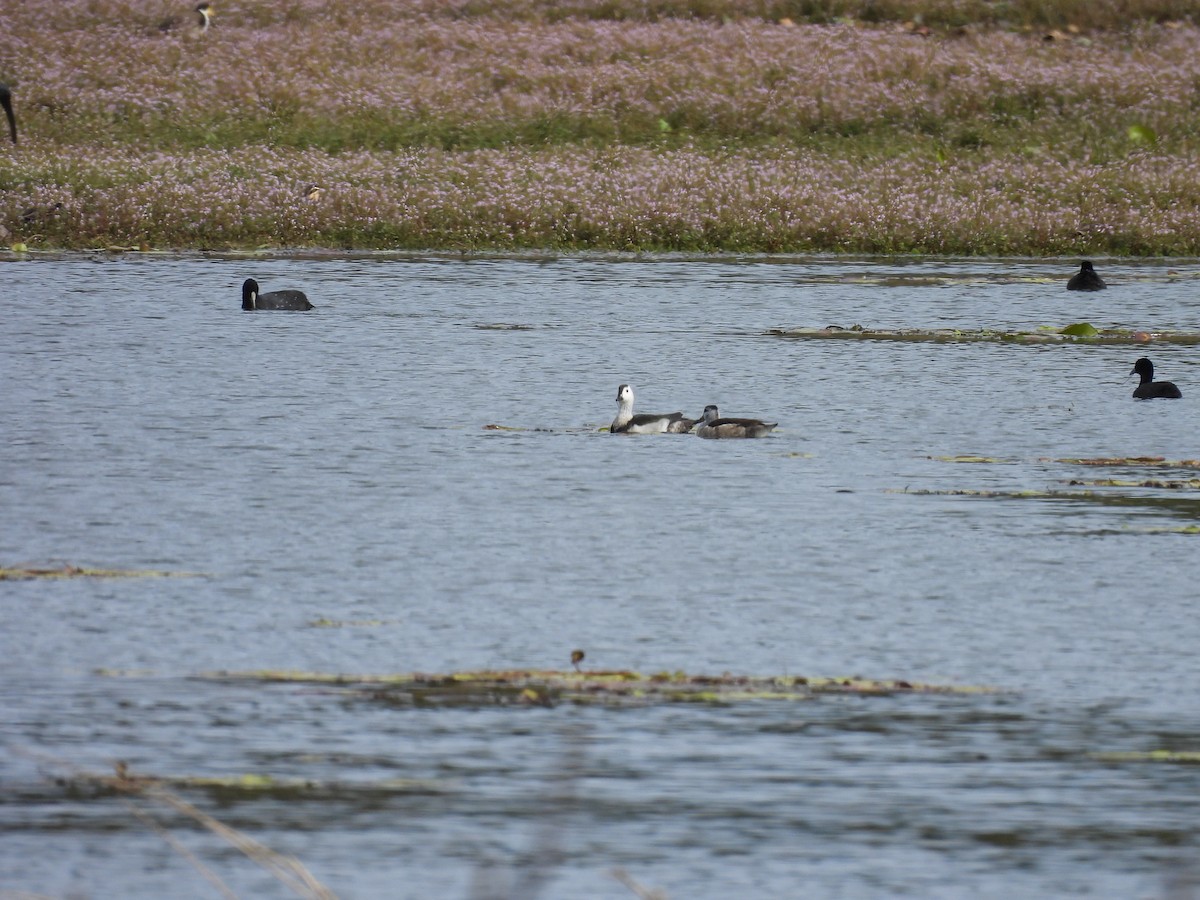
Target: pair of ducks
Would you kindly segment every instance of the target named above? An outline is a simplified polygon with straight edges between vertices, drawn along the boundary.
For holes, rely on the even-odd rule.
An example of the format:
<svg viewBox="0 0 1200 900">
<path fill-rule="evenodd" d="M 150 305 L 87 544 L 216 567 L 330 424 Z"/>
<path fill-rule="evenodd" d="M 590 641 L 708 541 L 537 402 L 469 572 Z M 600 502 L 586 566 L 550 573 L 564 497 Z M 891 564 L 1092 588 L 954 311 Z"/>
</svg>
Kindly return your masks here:
<svg viewBox="0 0 1200 900">
<path fill-rule="evenodd" d="M 717 406 L 713 404 L 706 406 L 702 418 L 698 420 L 687 419 L 680 411 L 667 414 L 633 414 L 634 392 L 629 384 L 621 384 L 617 393 L 618 412 L 609 429 L 610 433 L 642 434 L 687 433 L 692 431 L 700 437 L 709 439 L 754 438 L 764 437 L 777 427 L 777 423 L 768 423 L 755 419 L 721 417 Z"/>
</svg>

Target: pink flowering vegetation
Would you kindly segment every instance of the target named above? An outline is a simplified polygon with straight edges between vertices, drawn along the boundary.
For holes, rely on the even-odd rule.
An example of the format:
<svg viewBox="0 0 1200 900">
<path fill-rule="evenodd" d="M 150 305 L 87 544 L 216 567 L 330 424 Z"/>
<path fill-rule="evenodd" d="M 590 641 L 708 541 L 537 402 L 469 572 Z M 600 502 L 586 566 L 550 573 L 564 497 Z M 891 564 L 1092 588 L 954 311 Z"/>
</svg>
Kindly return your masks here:
<svg viewBox="0 0 1200 900">
<path fill-rule="evenodd" d="M 83 15 L 105 4 L 56 0 L 57 15 L 33 15 L 52 0 L 14 4 L 0 39 L 0 76 L 17 88 L 29 129 L 55 141 L 111 141 L 175 148 L 266 142 L 331 150 L 425 146 L 469 148 L 572 142 L 654 143 L 703 140 L 718 144 L 775 141 L 809 144 L 834 138 L 935 139 L 1007 145 L 1067 141 L 1072 151 L 1123 144 L 1125 127 L 1140 123 L 1168 141 L 1180 135 L 1176 124 L 1192 117 L 1200 74 L 1200 29 L 1159 26 L 1051 43 L 1034 34 L 990 30 L 935 38 L 857 25 L 787 27 L 761 19 L 636 22 L 578 19 L 551 22 L 407 15 L 351 4 L 292 4 L 268 17 L 255 14 L 270 3 L 219 12 L 210 31 L 198 40 L 163 35 L 153 26 L 162 2 L 149 0 L 154 14 L 111 2 L 104 16 Z"/>
<path fill-rule="evenodd" d="M 27 160 L 39 185 L 0 193 L 0 217 L 31 243 L 58 246 L 248 247 L 419 248 L 808 251 L 1024 254 L 1097 252 L 1194 255 L 1200 251 L 1200 162 L 1146 153 L 1112 167 L 1063 162 L 1044 155 L 1015 158 L 976 152 L 942 161 L 925 154 L 871 161 L 827 158 L 792 149 L 717 153 L 698 149 L 563 146 L 548 149 L 361 151 L 332 155 L 320 150 L 254 148 L 194 151 L 185 158 L 125 149 L 67 158 L 62 149 L 31 150 Z M 325 186 L 319 201 L 305 198 L 309 182 Z M 115 178 L 113 172 L 137 172 L 139 177 Z M 22 210 L 38 210 L 26 223 Z"/>
<path fill-rule="evenodd" d="M 1167 25 L 1134 20 L 1171 15 L 1167 1 L 1091 2 L 1092 18 L 1126 14 L 1120 30 L 1090 30 L 1048 41 L 1038 32 L 978 27 L 923 36 L 900 24 L 864 26 L 864 4 L 740 0 L 583 2 L 451 0 L 329 2 L 325 0 L 214 0 L 214 24 L 205 35 L 160 32 L 156 23 L 191 0 L 0 0 L 0 79 L 12 85 L 22 128 L 21 145 L 0 148 L 0 227 L 31 246 L 266 246 L 800 250 L 963 253 L 1200 253 L 1197 110 L 1200 106 L 1200 29 L 1176 17 Z M 872 15 L 953 16 L 975 9 L 974 0 L 877 1 Z M 800 24 L 818 8 L 860 18 L 823 25 Z M 986 3 L 993 13 L 1003 6 L 1019 22 L 1022 3 Z M 1050 2 L 1069 22 L 1084 6 Z M 309 183 L 325 189 L 316 201 L 304 199 Z"/>
</svg>

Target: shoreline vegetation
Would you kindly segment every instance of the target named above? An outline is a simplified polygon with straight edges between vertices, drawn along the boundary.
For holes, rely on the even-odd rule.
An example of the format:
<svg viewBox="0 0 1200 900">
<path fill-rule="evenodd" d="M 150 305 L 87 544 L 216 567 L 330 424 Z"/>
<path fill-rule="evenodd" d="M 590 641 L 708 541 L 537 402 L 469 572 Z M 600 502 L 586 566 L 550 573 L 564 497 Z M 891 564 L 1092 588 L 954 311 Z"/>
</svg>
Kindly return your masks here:
<svg viewBox="0 0 1200 900">
<path fill-rule="evenodd" d="M 92 249 L 114 246 L 180 250 L 268 249 L 808 253 L 1039 256 L 1200 256 L 1200 13 L 1183 0 L 517 0 L 226 1 L 214 4 L 213 26 L 204 34 L 162 33 L 156 24 L 187 0 L 0 0 L 0 81 L 11 86 L 21 141 L 0 147 L 0 247 Z"/>
</svg>

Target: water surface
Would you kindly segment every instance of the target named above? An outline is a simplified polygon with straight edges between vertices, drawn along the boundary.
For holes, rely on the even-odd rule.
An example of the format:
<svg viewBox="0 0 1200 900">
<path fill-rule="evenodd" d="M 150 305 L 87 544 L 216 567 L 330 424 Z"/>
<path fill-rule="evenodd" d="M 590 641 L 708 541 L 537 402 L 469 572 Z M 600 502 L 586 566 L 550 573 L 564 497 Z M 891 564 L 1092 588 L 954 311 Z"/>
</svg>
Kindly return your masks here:
<svg viewBox="0 0 1200 900">
<path fill-rule="evenodd" d="M 1189 488 L 1096 488 L 1130 503 L 920 494 L 924 491 L 1080 491 L 1070 480 L 1187 476 L 1136 469 L 1095 470 L 1054 459 L 1111 456 L 1196 457 L 1196 348 L 780 340 L 764 331 L 799 326 L 1018 328 L 1070 324 L 1200 331 L 1195 262 L 1097 262 L 1111 289 L 1094 295 L 1065 292 L 1073 261 L 556 258 L 67 258 L 2 261 L 0 562 L 199 572 L 198 578 L 3 582 L 4 697 L 0 888 L 60 896 L 215 896 L 214 889 L 116 797 L 83 796 L 53 780 L 127 761 L 134 772 L 181 776 L 267 775 L 362 786 L 330 795 L 231 799 L 191 790 L 186 799 L 303 863 L 341 897 L 534 896 L 585 897 L 631 897 L 612 869 L 675 897 L 1191 896 L 1200 768 L 1178 763 L 1114 762 L 1098 753 L 1200 749 L 1195 581 L 1197 494 Z M 993 694 L 689 705 L 411 710 L 316 686 L 197 681 L 197 673 L 269 669 L 362 673 L 567 666 L 574 646 L 598 669 L 881 677 L 999 688 Z M 700 412 L 705 404 L 782 423 L 766 441 L 607 435 L 619 382 L 634 384 L 639 410 Z M 241 896 L 289 896 L 282 885 L 187 818 L 156 808 L 159 819 Z M 302 286 L 318 308 L 309 314 L 241 313 L 238 290 L 248 275 L 268 289 Z M 1185 393 L 1181 402 L 1132 402 L 1130 364 L 1145 352 Z M 396 778 L 420 779 L 429 790 L 395 793 L 370 788 Z M 999 460 L 965 465 L 939 459 L 965 453 Z"/>
</svg>

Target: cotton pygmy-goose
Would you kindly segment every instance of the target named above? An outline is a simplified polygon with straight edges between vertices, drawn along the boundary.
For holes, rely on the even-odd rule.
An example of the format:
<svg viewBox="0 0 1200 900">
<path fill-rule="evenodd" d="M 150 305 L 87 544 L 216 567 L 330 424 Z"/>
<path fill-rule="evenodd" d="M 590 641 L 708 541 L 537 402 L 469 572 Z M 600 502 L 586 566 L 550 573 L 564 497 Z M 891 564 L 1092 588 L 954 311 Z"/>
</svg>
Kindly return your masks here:
<svg viewBox="0 0 1200 900">
<path fill-rule="evenodd" d="M 620 384 L 617 395 L 618 413 L 610 427 L 610 433 L 648 434 L 671 433 L 687 433 L 697 421 L 685 418 L 681 412 L 657 415 L 653 414 L 633 415 L 634 392 L 629 384 Z"/>
<path fill-rule="evenodd" d="M 756 419 L 734 418 L 721 418 L 717 405 L 707 405 L 704 410 L 703 420 L 696 426 L 695 433 L 702 438 L 716 439 L 729 438 L 755 438 L 767 436 L 779 423 L 767 423 Z"/>
<path fill-rule="evenodd" d="M 1156 398 L 1177 399 L 1182 397 L 1181 391 L 1174 383 L 1167 381 L 1153 381 L 1154 367 L 1149 358 L 1143 357 L 1136 361 L 1130 374 L 1139 374 L 1140 382 L 1132 396 L 1136 399 L 1152 399 Z"/>
<path fill-rule="evenodd" d="M 1079 272 L 1071 277 L 1067 285 L 1067 290 L 1086 291 L 1094 291 L 1106 289 L 1107 285 L 1096 272 L 1091 261 L 1083 261 Z"/>
<path fill-rule="evenodd" d="M 314 308 L 304 293 L 298 290 L 284 290 L 265 293 L 260 293 L 258 283 L 252 278 L 245 281 L 242 288 L 242 310 L 286 310 L 297 311 L 310 310 Z"/>
<path fill-rule="evenodd" d="M 160 23 L 158 27 L 161 32 L 205 33 L 209 28 L 213 9 L 210 3 L 204 1 L 193 8 L 195 16 L 186 18 L 178 15 L 171 16 Z"/>
</svg>

